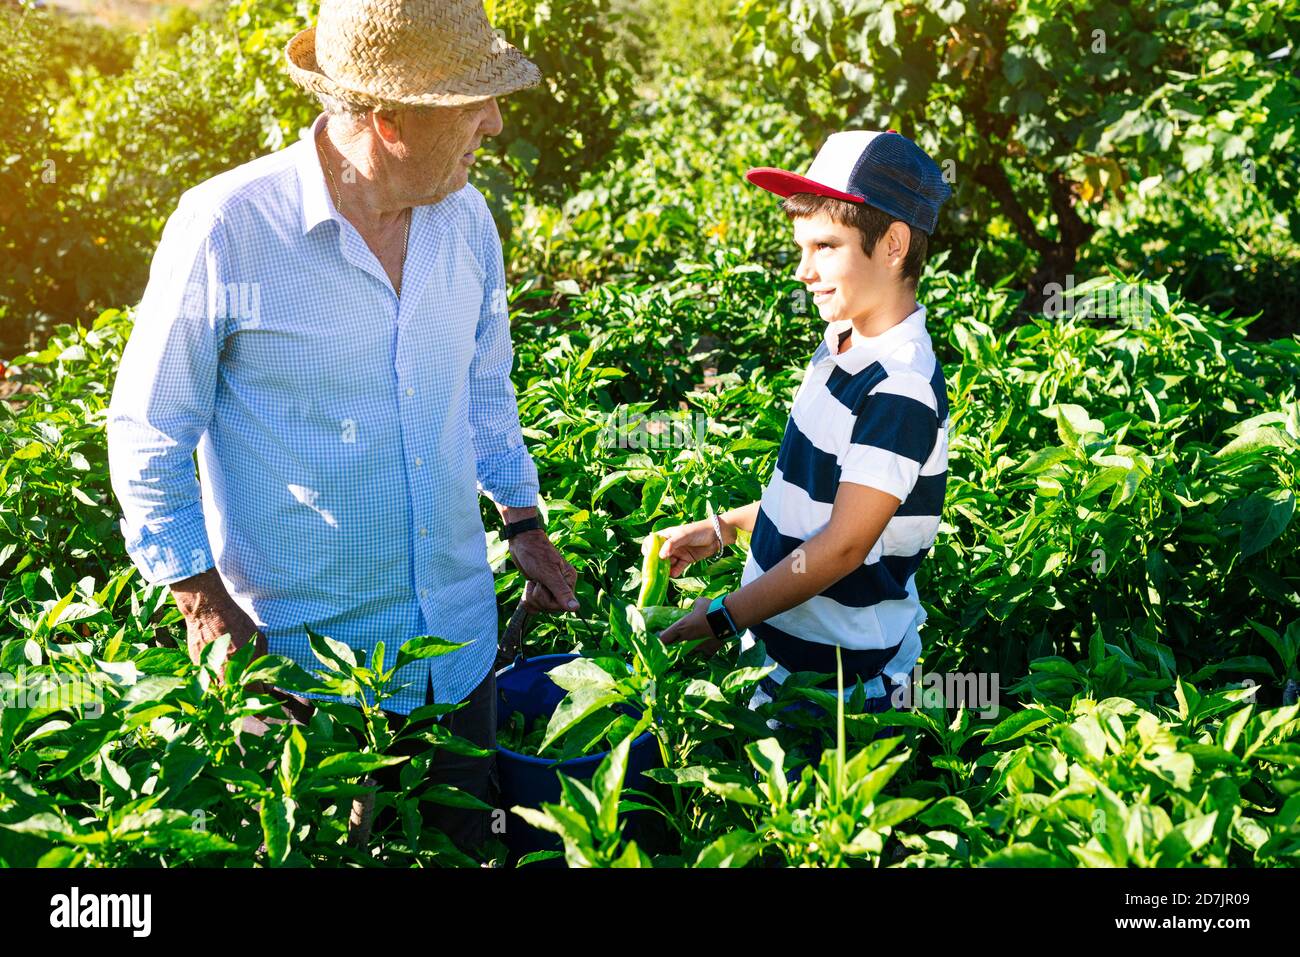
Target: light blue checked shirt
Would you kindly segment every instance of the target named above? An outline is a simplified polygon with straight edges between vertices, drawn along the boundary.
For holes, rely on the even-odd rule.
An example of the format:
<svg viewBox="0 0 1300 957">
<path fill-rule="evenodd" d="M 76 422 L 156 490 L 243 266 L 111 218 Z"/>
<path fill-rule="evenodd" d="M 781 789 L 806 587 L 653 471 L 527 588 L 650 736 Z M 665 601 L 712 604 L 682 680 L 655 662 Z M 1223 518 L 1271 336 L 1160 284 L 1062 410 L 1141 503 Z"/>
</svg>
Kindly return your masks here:
<svg viewBox="0 0 1300 957">
<path fill-rule="evenodd" d="M 461 702 L 491 668 L 497 650 L 497 613 L 478 494 L 508 506 L 536 506 L 539 481 L 518 422 L 500 241 L 482 195 L 469 185 L 436 204 L 414 208 L 400 300 L 382 267 L 354 227 L 339 215 L 327 190 L 313 135 L 326 119 L 321 114 L 298 143 L 221 174 L 186 192 L 164 230 L 113 391 L 107 427 L 111 475 L 128 552 L 147 582 L 168 584 L 215 567 L 232 596 L 266 634 L 270 650 L 317 671 L 304 626 L 368 652 L 382 638 L 391 664 L 398 646 L 413 635 L 430 634 L 471 645 L 448 655 L 409 664 L 396 678 L 408 687 L 383 705 L 403 715 L 424 704 L 430 684 L 435 702 Z"/>
</svg>

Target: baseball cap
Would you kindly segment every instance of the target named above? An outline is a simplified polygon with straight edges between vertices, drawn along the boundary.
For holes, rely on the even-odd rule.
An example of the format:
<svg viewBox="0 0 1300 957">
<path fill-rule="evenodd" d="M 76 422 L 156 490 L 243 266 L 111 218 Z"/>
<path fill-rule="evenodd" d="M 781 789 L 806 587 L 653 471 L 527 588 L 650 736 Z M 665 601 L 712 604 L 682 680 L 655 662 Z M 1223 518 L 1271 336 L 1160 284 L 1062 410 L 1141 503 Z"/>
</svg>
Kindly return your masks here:
<svg viewBox="0 0 1300 957">
<path fill-rule="evenodd" d="M 832 134 L 821 148 L 806 174 L 766 167 L 751 169 L 745 175 L 749 182 L 783 197 L 798 193 L 811 193 L 855 203 L 866 203 L 929 234 L 934 231 L 940 206 L 950 197 L 952 191 L 935 162 L 911 140 L 893 130 L 883 131 L 852 130 Z"/>
</svg>

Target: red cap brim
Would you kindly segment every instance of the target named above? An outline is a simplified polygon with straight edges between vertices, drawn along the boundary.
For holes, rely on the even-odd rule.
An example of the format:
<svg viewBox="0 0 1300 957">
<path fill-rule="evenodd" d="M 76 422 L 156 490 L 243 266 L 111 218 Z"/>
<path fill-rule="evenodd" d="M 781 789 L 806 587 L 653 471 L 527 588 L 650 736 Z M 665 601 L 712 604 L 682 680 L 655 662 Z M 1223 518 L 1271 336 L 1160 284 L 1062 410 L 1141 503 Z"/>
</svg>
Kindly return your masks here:
<svg viewBox="0 0 1300 957">
<path fill-rule="evenodd" d="M 786 197 L 796 193 L 810 193 L 855 203 L 865 203 L 865 198 L 837 190 L 803 176 L 786 170 L 765 167 L 751 169 L 744 175 L 748 181 L 779 196 Z"/>
</svg>

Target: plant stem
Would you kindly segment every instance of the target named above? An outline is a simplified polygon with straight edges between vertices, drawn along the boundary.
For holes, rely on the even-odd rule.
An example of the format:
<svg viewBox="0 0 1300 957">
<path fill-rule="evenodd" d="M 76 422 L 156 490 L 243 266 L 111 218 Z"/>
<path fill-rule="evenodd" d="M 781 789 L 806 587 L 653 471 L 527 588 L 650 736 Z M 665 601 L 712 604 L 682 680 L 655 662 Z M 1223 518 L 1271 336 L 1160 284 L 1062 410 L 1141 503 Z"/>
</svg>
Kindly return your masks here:
<svg viewBox="0 0 1300 957">
<path fill-rule="evenodd" d="M 835 801 L 837 808 L 845 791 L 844 773 L 845 765 L 845 725 L 843 691 L 843 676 L 841 652 L 840 646 L 836 644 L 837 680 L 837 737 L 835 783 Z"/>
</svg>

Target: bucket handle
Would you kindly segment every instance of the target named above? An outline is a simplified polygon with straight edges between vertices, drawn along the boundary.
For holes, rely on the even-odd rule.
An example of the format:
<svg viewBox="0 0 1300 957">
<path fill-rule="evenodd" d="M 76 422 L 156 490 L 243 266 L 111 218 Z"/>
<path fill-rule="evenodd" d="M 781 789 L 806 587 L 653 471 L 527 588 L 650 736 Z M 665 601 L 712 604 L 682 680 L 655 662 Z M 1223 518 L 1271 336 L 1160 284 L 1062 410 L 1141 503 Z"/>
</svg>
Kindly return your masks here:
<svg viewBox="0 0 1300 957">
<path fill-rule="evenodd" d="M 522 596 L 506 627 L 499 645 L 498 667 L 511 663 L 520 664 L 526 661 L 524 640 L 533 616 L 525 607 Z"/>
</svg>

